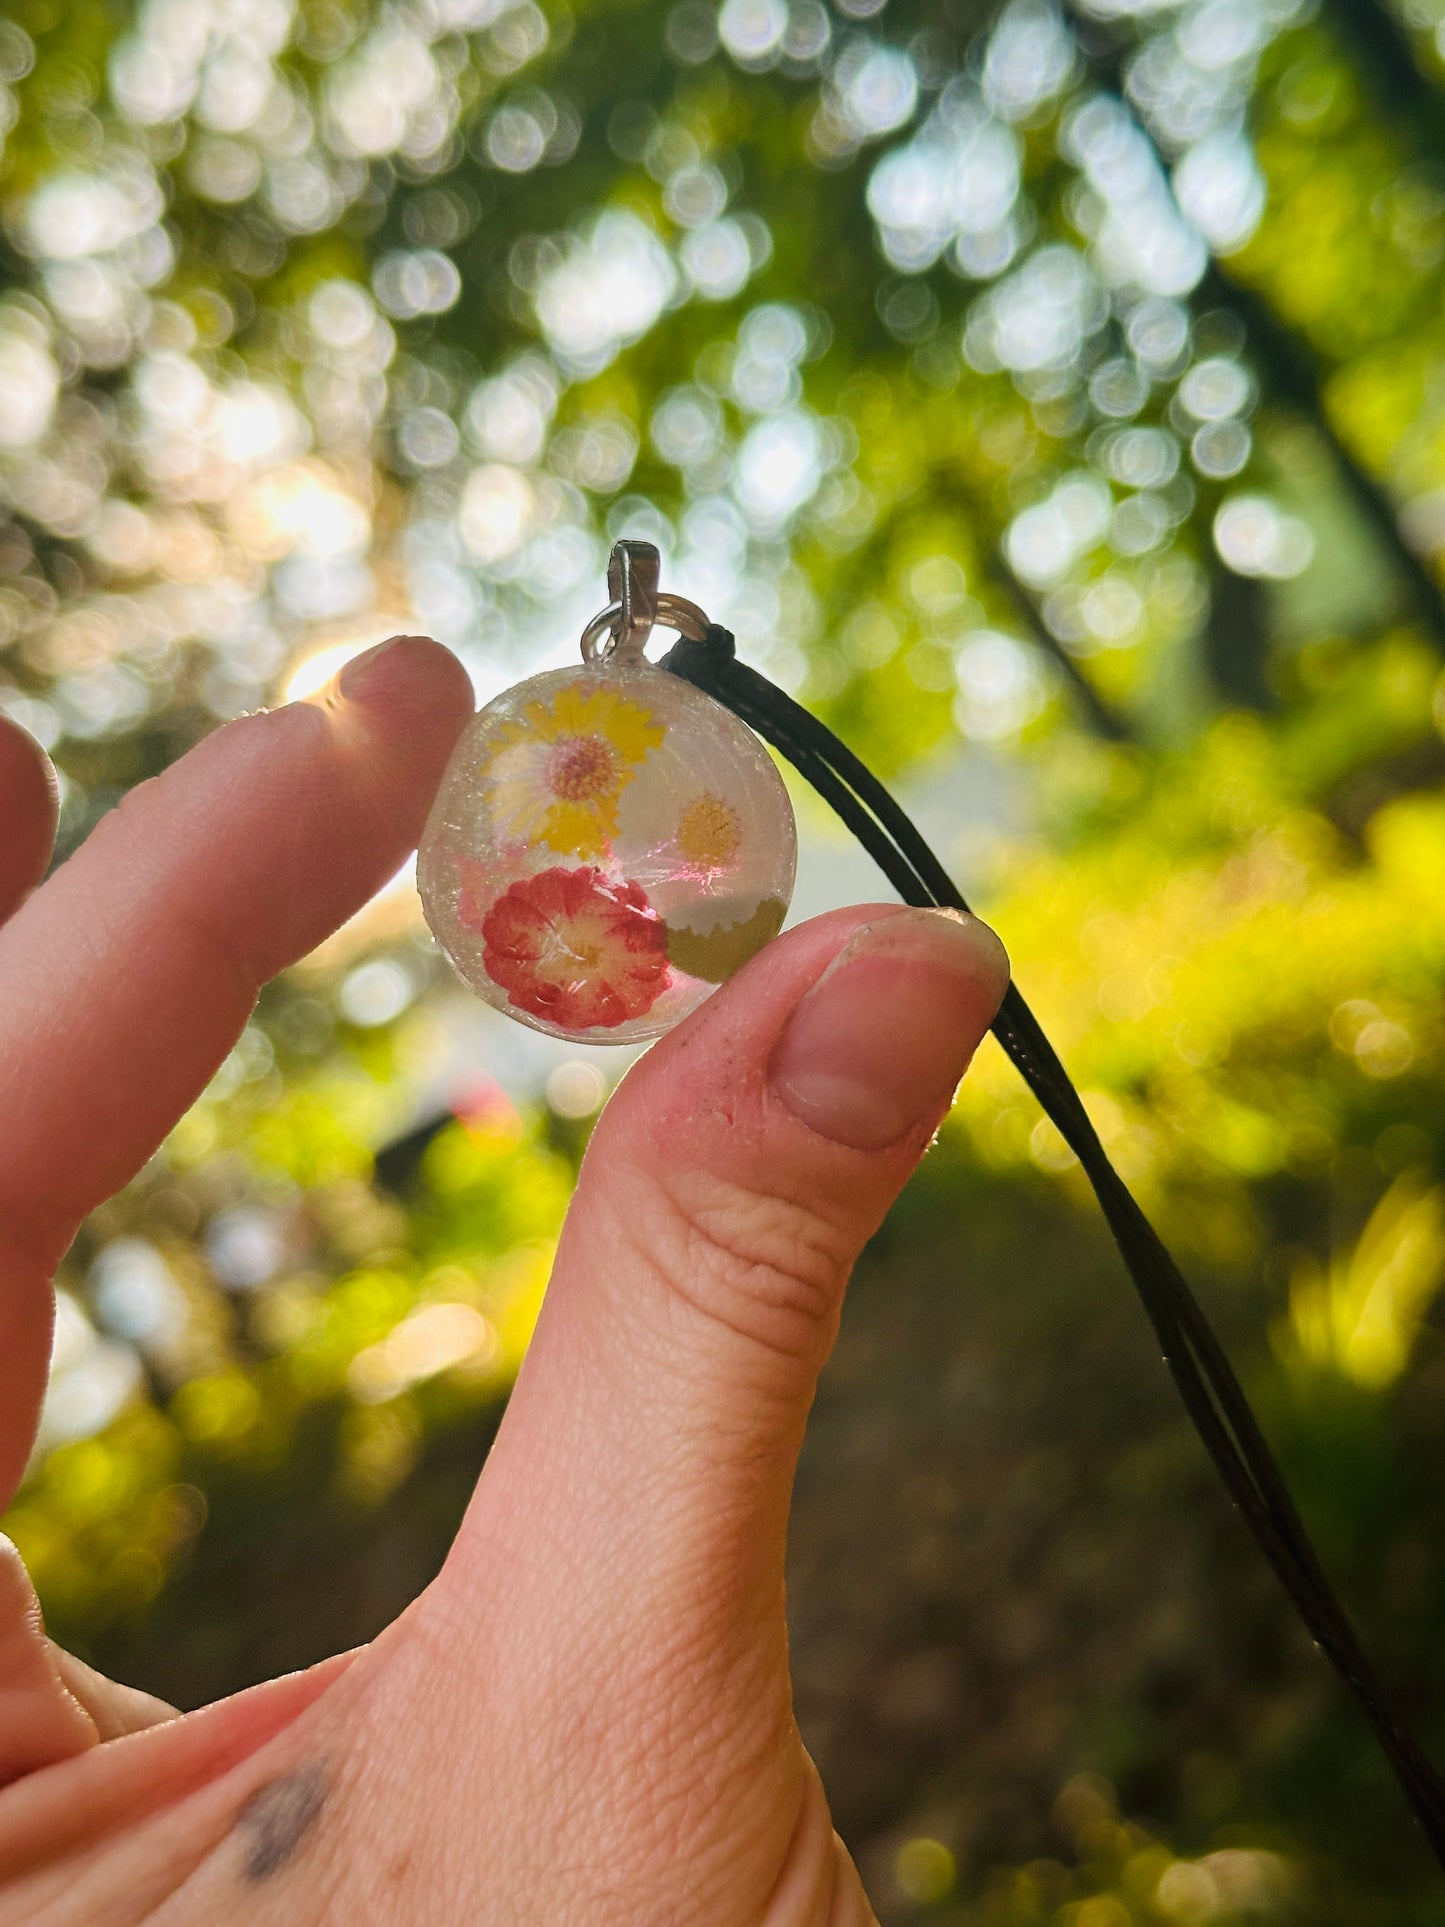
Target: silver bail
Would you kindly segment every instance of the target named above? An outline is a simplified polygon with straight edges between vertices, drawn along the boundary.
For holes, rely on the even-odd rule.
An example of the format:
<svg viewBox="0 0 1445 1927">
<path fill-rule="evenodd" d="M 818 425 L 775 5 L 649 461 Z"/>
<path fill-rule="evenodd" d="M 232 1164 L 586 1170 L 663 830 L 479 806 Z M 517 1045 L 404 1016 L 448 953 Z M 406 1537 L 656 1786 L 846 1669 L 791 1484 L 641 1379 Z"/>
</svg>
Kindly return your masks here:
<svg viewBox="0 0 1445 1927">
<path fill-rule="evenodd" d="M 615 543 L 610 554 L 607 573 L 609 599 L 619 610 L 616 621 L 614 654 L 632 660 L 640 658 L 658 614 L 660 555 L 655 545 L 644 541 L 623 538 Z"/>
</svg>

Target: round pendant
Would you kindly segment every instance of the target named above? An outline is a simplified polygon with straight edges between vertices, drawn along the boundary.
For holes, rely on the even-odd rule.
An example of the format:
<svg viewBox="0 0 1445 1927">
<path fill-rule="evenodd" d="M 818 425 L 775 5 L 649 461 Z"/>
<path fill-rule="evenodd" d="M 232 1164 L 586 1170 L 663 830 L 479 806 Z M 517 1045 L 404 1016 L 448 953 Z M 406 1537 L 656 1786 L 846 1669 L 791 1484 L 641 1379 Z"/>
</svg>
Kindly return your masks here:
<svg viewBox="0 0 1445 1927">
<path fill-rule="evenodd" d="M 533 1028 L 578 1042 L 629 1043 L 659 1036 L 689 1012 L 780 930 L 790 901 L 796 864 L 796 833 L 791 805 L 778 772 L 758 739 L 720 703 L 639 656 L 539 675 L 503 693 L 479 712 L 464 731 L 443 779 L 419 849 L 418 883 L 428 924 L 459 975 L 488 1002 Z"/>
</svg>

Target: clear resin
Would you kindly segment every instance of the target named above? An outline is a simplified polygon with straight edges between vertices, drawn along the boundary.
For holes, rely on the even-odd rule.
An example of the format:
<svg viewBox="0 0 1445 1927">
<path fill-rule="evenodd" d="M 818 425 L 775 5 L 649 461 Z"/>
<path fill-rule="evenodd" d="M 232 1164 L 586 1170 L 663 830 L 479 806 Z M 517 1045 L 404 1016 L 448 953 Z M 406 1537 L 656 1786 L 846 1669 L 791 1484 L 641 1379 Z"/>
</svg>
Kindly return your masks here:
<svg viewBox="0 0 1445 1927">
<path fill-rule="evenodd" d="M 778 932 L 791 899 L 797 838 L 787 791 L 762 744 L 729 711 L 693 686 L 644 661 L 612 658 L 577 669 L 546 673 L 514 687 L 483 708 L 464 731 L 444 777 L 420 846 L 418 882 L 428 923 L 459 975 L 487 1001 L 535 1029 L 580 1042 L 629 1043 L 663 1034 Z"/>
</svg>

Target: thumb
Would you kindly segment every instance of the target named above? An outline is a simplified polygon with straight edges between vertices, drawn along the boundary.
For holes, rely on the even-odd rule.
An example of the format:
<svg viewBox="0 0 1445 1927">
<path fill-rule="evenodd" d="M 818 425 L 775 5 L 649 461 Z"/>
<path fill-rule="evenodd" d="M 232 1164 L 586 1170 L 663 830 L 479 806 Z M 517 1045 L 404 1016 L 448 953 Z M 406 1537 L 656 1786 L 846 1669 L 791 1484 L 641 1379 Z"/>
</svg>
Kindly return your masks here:
<svg viewBox="0 0 1445 1927">
<path fill-rule="evenodd" d="M 466 1568 L 479 1541 L 486 1570 L 505 1570 L 509 1595 L 535 1562 L 553 1613 L 561 1546 L 585 1597 L 600 1604 L 599 1573 L 615 1568 L 618 1540 L 626 1541 L 626 1594 L 655 1634 L 659 1608 L 684 1619 L 700 1587 L 711 1618 L 771 1613 L 780 1595 L 784 1530 L 796 1453 L 852 1265 L 928 1144 L 1008 984 L 1008 960 L 995 934 L 973 917 L 885 906 L 826 915 L 782 937 L 633 1067 L 606 1110 L 588 1151 L 536 1336 L 455 1557 Z M 500 1562 L 492 1535 L 524 1517 L 529 1525 Z"/>
<path fill-rule="evenodd" d="M 546 1889 L 546 1919 L 763 1921 L 786 1927 L 870 1919 L 859 1885 L 836 1843 L 792 1717 L 782 1593 L 786 1516 L 798 1445 L 853 1261 L 923 1152 L 1002 997 L 1009 969 L 998 939 L 972 918 L 893 907 L 836 912 L 781 937 L 634 1066 L 605 1111 L 586 1158 L 535 1337 L 455 1546 L 438 1581 L 346 1676 L 334 1717 L 360 1724 L 376 1807 L 442 1862 L 489 1824 L 489 1898 L 528 1914 Z M 399 1736 L 390 1757 L 376 1754 L 378 1732 Z M 400 1786 L 414 1790 L 409 1812 L 397 1813 Z"/>
</svg>

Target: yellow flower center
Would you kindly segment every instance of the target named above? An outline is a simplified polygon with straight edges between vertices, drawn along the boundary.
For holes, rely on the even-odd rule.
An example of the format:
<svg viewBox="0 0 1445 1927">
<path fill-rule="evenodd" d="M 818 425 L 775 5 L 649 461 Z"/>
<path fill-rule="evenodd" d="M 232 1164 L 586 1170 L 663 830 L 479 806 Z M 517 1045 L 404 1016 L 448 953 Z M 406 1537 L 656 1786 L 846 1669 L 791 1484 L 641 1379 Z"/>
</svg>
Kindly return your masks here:
<svg viewBox="0 0 1445 1927">
<path fill-rule="evenodd" d="M 714 794 L 705 792 L 686 807 L 679 821 L 676 840 L 680 854 L 689 865 L 701 869 L 717 870 L 727 867 L 736 857 L 742 838 L 742 829 L 738 813 Z"/>
<path fill-rule="evenodd" d="M 602 738 L 595 735 L 568 737 L 556 745 L 548 758 L 547 779 L 552 793 L 558 800 L 571 803 L 593 803 L 618 788 L 617 752 Z"/>
</svg>

